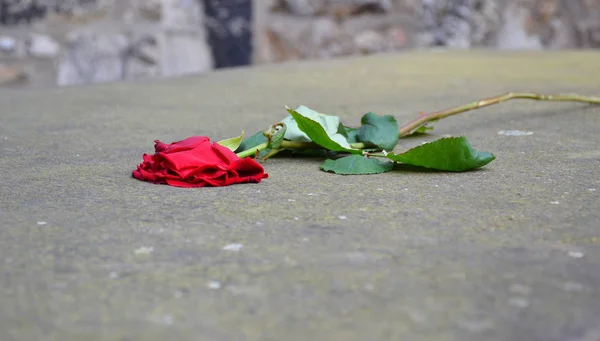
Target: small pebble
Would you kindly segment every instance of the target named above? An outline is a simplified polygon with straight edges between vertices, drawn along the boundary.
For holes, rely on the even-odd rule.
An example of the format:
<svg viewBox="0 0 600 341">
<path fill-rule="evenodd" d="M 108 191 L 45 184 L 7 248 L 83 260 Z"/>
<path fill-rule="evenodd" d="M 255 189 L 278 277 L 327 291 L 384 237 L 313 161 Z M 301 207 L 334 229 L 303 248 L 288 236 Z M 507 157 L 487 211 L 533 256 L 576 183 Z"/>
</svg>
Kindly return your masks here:
<svg viewBox="0 0 600 341">
<path fill-rule="evenodd" d="M 112 272 L 109 274 L 109 278 L 113 279 L 117 279 L 118 277 L 118 273 L 116 272 Z"/>
<path fill-rule="evenodd" d="M 513 297 L 515 298 L 510 298 L 508 304 L 514 306 L 521 308 L 525 308 L 529 306 L 529 301 L 523 298 Z"/>
<path fill-rule="evenodd" d="M 584 254 L 582 252 L 576 251 L 569 251 L 568 254 L 570 257 L 575 258 L 583 258 Z"/>
<path fill-rule="evenodd" d="M 313 196 L 317 194 L 311 193 L 306 194 L 309 196 Z"/>
<path fill-rule="evenodd" d="M 502 130 L 497 132 L 498 135 L 511 136 L 528 136 L 533 135 L 533 132 L 528 131 L 512 130 Z"/>
<path fill-rule="evenodd" d="M 240 251 L 243 247 L 243 245 L 239 243 L 230 243 L 232 244 L 228 244 L 223 247 L 223 250 L 230 251 Z"/>
<path fill-rule="evenodd" d="M 262 226 L 263 224 L 264 223 L 259 221 L 255 223 L 257 224 L 255 225 L 259 226 Z"/>
<path fill-rule="evenodd" d="M 346 216 L 342 215 L 338 217 L 338 218 L 342 220 L 346 220 L 348 218 Z"/>
<path fill-rule="evenodd" d="M 378 191 L 383 191 L 383 188 L 377 188 Z"/>
<path fill-rule="evenodd" d="M 293 219 L 296 221 L 300 220 L 299 219 L 299 217 L 294 217 Z"/>
<path fill-rule="evenodd" d="M 288 202 L 295 202 L 295 200 L 293 199 L 288 199 Z"/>
<path fill-rule="evenodd" d="M 45 225 L 49 224 L 45 221 L 38 221 L 37 224 L 38 225 L 42 226 L 40 225 Z"/>
<path fill-rule="evenodd" d="M 136 255 L 137 254 L 149 254 L 153 252 L 154 251 L 154 247 L 150 247 L 142 246 L 134 251 Z"/>
<path fill-rule="evenodd" d="M 168 325 L 172 325 L 173 323 L 173 317 L 170 315 L 165 315 L 163 319 L 164 323 Z"/>
<path fill-rule="evenodd" d="M 209 288 L 212 289 L 216 290 L 221 288 L 221 283 L 219 281 L 213 280 L 209 282 L 208 285 Z"/>
<path fill-rule="evenodd" d="M 550 204 L 558 205 L 559 203 L 559 201 L 551 201 Z"/>
</svg>

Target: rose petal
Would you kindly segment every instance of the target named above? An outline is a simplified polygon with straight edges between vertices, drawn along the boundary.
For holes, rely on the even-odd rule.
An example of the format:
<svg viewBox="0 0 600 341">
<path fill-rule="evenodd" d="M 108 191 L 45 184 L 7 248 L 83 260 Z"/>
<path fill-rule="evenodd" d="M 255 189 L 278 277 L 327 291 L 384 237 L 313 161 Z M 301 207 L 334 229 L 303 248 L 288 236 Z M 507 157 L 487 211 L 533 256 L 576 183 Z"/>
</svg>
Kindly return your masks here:
<svg viewBox="0 0 600 341">
<path fill-rule="evenodd" d="M 224 186 L 233 184 L 250 182 L 257 183 L 268 176 L 261 165 L 250 158 L 241 159 L 229 149 L 216 143 L 211 143 L 208 137 L 200 136 L 194 136 L 167 145 L 155 139 L 155 154 L 151 155 L 143 154 L 143 161 L 132 173 L 133 177 L 140 180 L 156 183 L 165 183 L 172 186 L 183 187 Z"/>
</svg>

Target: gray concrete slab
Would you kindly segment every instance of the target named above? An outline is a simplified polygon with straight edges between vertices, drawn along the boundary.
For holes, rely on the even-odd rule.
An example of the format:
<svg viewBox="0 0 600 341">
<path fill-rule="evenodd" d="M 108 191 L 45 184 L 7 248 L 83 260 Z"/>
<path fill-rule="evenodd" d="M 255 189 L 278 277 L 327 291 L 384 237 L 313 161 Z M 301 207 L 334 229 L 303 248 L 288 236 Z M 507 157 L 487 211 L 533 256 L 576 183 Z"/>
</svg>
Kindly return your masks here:
<svg viewBox="0 0 600 341">
<path fill-rule="evenodd" d="M 264 128 L 285 116 L 283 106 L 307 105 L 317 110 L 338 114 L 347 122 L 356 124 L 366 111 L 395 115 L 401 123 L 414 117 L 419 110 L 432 111 L 508 91 L 533 90 L 547 93 L 572 92 L 593 95 L 600 94 L 598 52 L 447 52 L 425 51 L 332 61 L 273 65 L 158 81 L 30 91 L 4 91 L 0 93 L 0 168 L 2 175 L 0 207 L 0 340 L 7 340 L 539 340 L 598 340 L 600 336 L 600 175 L 600 108 L 580 104 L 513 101 L 440 121 L 432 135 L 404 140 L 399 150 L 446 134 L 467 136 L 475 148 L 493 152 L 498 158 L 482 170 L 460 174 L 402 171 L 371 176 L 344 177 L 318 171 L 320 159 L 273 159 L 264 164 L 270 176 L 261 183 L 218 188 L 184 189 L 148 184 L 131 178 L 130 173 L 152 147 L 154 138 L 172 142 L 193 135 L 209 135 L 215 140 Z M 531 130 L 533 136 L 498 136 L 498 130 Z M 226 244 L 242 243 L 240 251 L 223 250 Z"/>
</svg>

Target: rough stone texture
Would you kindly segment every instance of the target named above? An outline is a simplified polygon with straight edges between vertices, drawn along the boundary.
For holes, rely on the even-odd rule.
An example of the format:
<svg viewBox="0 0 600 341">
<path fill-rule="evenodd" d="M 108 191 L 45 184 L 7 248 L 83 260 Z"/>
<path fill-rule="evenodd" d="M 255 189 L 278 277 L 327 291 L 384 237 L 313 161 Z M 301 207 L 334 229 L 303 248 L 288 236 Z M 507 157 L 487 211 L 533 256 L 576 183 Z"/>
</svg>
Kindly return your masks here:
<svg viewBox="0 0 600 341">
<path fill-rule="evenodd" d="M 162 30 L 159 39 L 161 47 L 161 74 L 166 77 L 192 73 L 199 73 L 209 71 L 213 66 L 213 62 L 209 47 L 206 41 L 206 31 L 203 25 L 204 21 L 203 9 L 200 1 L 162 0 L 161 25 Z"/>
<path fill-rule="evenodd" d="M 135 79 L 203 72 L 209 71 L 212 67 L 210 49 L 207 44 L 202 9 L 198 1 L 172 0 L 141 1 L 137 0 L 94 0 L 60 1 L 58 9 L 48 2 L 29 1 L 11 9 L 8 17 L 20 20 L 4 22 L 0 36 L 0 46 L 0 63 L 4 60 L 9 67 L 19 67 L 20 62 L 28 65 L 23 70 L 29 76 L 27 82 L 20 82 L 34 86 L 63 85 L 78 85 L 128 79 Z M 40 61 L 40 57 L 48 58 L 51 54 L 55 55 L 50 62 Z"/>
<path fill-rule="evenodd" d="M 0 198 L 0 340 L 7 340 L 340 340 L 597 340 L 600 336 L 600 291 L 599 204 L 600 108 L 578 104 L 514 101 L 439 121 L 432 135 L 403 140 L 398 151 L 447 134 L 468 136 L 475 148 L 493 152 L 498 159 L 479 171 L 455 174 L 407 170 L 365 177 L 339 176 L 318 171 L 321 159 L 273 159 L 264 165 L 271 177 L 258 184 L 187 190 L 144 183 L 131 178 L 131 171 L 152 148 L 153 140 L 175 141 L 193 134 L 208 135 L 215 140 L 263 129 L 284 117 L 283 105 L 304 105 L 341 116 L 344 121 L 355 125 L 366 111 L 395 115 L 403 123 L 420 112 L 441 109 L 510 90 L 534 90 L 547 93 L 570 92 L 598 95 L 598 54 L 590 52 L 457 52 L 428 51 L 354 58 L 337 61 L 292 63 L 135 84 L 111 84 L 37 91 L 0 91 L 0 171 L 3 175 Z M 531 136 L 501 136 L 497 131 L 512 129 L 531 131 Z"/>
<path fill-rule="evenodd" d="M 434 46 L 453 48 L 546 49 L 600 48 L 600 0 L 282 0 L 223 0 L 206 2 L 212 6 L 201 17 L 203 0 L 0 0 L 0 61 L 4 68 L 22 70 L 27 81 L 2 83 L 35 86 L 55 85 L 62 71 L 56 69 L 56 65 L 73 66 L 63 61 L 73 54 L 89 54 L 90 50 L 71 52 L 67 37 L 83 31 L 109 39 L 124 35 L 129 43 L 119 68 L 124 79 L 139 79 L 208 71 L 212 68 L 246 64 L 251 49 L 254 63 L 268 63 L 304 59 L 323 59 L 362 54 L 371 54 Z M 59 44 L 61 53 L 50 61 L 38 60 L 39 53 L 26 47 L 32 36 L 48 42 L 43 50 L 45 57 L 56 55 L 52 46 Z M 252 1 L 253 19 L 261 22 L 250 23 L 245 8 Z M 99 69 L 93 62 L 106 58 L 86 58 L 90 64 L 79 69 Z M 107 54 L 116 56 L 122 54 L 117 43 L 115 49 Z M 71 84 L 79 84 L 95 77 L 81 77 Z M 173 23 L 186 23 L 185 29 L 171 27 Z M 252 43 L 246 39 L 252 29 Z M 112 79 L 111 74 L 97 79 Z"/>
<path fill-rule="evenodd" d="M 551 49 L 596 48 L 600 46 L 600 0 L 513 0 L 509 1 L 487 0 L 404 0 L 373 1 L 280 0 L 272 4 L 272 10 L 278 18 L 270 22 L 266 33 L 270 53 L 263 53 L 265 61 L 277 61 L 301 58 L 329 58 L 342 55 L 369 54 L 419 47 L 442 46 L 455 49 L 486 47 L 502 49 Z M 306 35 L 313 38 L 316 22 L 328 21 L 329 25 L 322 28 L 318 37 L 328 37 L 325 41 L 317 39 L 305 39 Z M 362 30 L 350 29 L 356 26 L 353 22 L 359 22 Z M 335 48 L 339 45 L 345 45 L 344 49 Z"/>
<path fill-rule="evenodd" d="M 94 83 L 113 82 L 127 78 L 125 66 L 127 61 L 128 48 L 130 44 L 127 38 L 121 34 L 101 34 L 94 32 L 80 32 L 75 34 L 71 34 L 68 39 L 67 47 L 59 61 L 58 70 L 57 85 L 61 86 L 78 85 Z"/>
</svg>

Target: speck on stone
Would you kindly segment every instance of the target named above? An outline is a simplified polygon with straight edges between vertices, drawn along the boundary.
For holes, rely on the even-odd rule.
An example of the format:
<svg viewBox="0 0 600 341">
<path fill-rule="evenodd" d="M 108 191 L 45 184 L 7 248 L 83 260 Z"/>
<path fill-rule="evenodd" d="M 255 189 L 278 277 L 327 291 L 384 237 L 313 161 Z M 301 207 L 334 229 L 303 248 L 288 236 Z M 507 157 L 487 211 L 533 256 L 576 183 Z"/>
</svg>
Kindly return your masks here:
<svg viewBox="0 0 600 341">
<path fill-rule="evenodd" d="M 208 285 L 209 288 L 212 289 L 216 290 L 221 288 L 221 283 L 219 281 L 213 280 L 209 282 Z"/>
<path fill-rule="evenodd" d="M 168 325 L 172 325 L 173 323 L 173 317 L 170 315 L 165 315 L 163 319 L 164 323 Z"/>
<path fill-rule="evenodd" d="M 342 220 L 346 220 L 348 218 L 346 216 L 342 215 L 341 214 L 338 218 Z"/>
<path fill-rule="evenodd" d="M 583 258 L 584 254 L 582 252 L 576 251 L 569 251 L 568 254 L 570 257 L 575 258 Z"/>
<path fill-rule="evenodd" d="M 523 298 L 515 297 L 511 298 L 508 300 L 509 305 L 521 308 L 525 308 L 529 306 L 529 301 Z"/>
<path fill-rule="evenodd" d="M 240 251 L 243 247 L 243 245 L 239 243 L 232 243 L 225 245 L 223 248 L 223 250 L 230 251 Z"/>
<path fill-rule="evenodd" d="M 38 221 L 37 224 L 38 225 L 43 226 L 41 225 L 46 225 L 49 224 L 45 221 Z"/>
<path fill-rule="evenodd" d="M 117 272 L 112 272 L 109 274 L 109 278 L 113 279 L 117 279 L 119 277 Z"/>
<path fill-rule="evenodd" d="M 300 220 L 299 219 L 299 217 L 294 217 L 293 219 L 296 221 Z"/>
<path fill-rule="evenodd" d="M 502 130 L 497 132 L 498 135 L 511 136 L 528 136 L 533 135 L 533 132 L 528 131 L 512 130 Z"/>
<path fill-rule="evenodd" d="M 558 205 L 559 203 L 559 201 L 554 201 L 550 202 L 550 204 Z"/>
<path fill-rule="evenodd" d="M 136 255 L 137 254 L 149 254 L 153 252 L 154 251 L 154 247 L 150 247 L 142 246 L 134 251 Z"/>
</svg>

